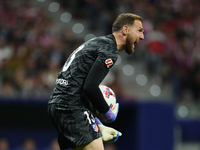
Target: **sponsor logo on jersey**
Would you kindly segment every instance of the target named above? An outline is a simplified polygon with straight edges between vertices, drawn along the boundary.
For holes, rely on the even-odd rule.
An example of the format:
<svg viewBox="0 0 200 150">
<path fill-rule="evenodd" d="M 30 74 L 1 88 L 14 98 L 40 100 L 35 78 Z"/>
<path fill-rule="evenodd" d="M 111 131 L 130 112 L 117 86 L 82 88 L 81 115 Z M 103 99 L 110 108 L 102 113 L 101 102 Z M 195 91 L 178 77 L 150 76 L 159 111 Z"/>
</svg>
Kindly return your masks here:
<svg viewBox="0 0 200 150">
<path fill-rule="evenodd" d="M 112 59 L 107 59 L 105 62 L 105 63 L 108 68 L 112 65 L 113 65 L 113 63 Z"/>
<path fill-rule="evenodd" d="M 62 79 L 56 79 L 56 83 L 62 85 L 66 85 L 64 86 L 68 85 L 68 80 Z"/>
</svg>

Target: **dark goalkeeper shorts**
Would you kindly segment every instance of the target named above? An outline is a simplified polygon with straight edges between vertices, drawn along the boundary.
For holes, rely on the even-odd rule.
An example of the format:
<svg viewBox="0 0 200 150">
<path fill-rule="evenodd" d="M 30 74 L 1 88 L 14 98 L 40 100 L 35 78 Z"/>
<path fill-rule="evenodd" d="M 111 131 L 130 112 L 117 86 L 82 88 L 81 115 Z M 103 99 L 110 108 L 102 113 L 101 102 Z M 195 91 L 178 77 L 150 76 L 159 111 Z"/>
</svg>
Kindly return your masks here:
<svg viewBox="0 0 200 150">
<path fill-rule="evenodd" d="M 51 104 L 49 105 L 48 106 L 48 113 L 52 121 L 58 132 L 58 141 L 60 148 L 60 149 L 75 148 L 78 146 L 88 143 L 89 143 L 98 138 L 102 136 L 99 129 L 95 121 L 93 116 L 88 109 L 84 107 L 73 109 L 72 107 L 68 108 L 61 106 L 58 104 Z"/>
</svg>

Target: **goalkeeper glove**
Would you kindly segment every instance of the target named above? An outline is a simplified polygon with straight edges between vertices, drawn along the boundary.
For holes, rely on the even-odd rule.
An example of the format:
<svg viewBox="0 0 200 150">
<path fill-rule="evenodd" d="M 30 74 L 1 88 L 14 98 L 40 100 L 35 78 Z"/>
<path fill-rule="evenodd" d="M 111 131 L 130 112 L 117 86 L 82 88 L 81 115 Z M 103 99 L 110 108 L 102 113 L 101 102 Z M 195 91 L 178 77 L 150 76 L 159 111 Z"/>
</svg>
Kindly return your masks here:
<svg viewBox="0 0 200 150">
<path fill-rule="evenodd" d="M 117 141 L 117 140 L 119 137 L 120 135 L 121 137 L 122 133 L 110 127 L 107 127 L 102 124 L 99 119 L 95 117 L 95 120 L 99 128 L 102 135 L 102 140 L 107 143 L 112 143 L 116 141 Z"/>
<path fill-rule="evenodd" d="M 112 108 L 108 108 L 110 109 L 105 113 L 100 115 L 103 117 L 101 117 L 103 122 L 108 123 L 112 122 L 116 119 L 119 109 L 119 103 L 116 103 L 115 106 L 114 104 Z"/>
</svg>

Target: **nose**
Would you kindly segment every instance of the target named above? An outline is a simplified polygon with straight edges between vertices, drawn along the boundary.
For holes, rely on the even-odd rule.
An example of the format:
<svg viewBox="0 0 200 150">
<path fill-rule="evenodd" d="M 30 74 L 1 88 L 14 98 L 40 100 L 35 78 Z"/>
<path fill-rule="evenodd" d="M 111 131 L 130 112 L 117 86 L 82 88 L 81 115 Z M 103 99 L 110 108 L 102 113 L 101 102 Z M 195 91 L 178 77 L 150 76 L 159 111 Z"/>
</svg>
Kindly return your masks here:
<svg viewBox="0 0 200 150">
<path fill-rule="evenodd" d="M 140 38 L 140 40 L 144 40 L 144 35 L 145 34 L 141 33 Z"/>
</svg>

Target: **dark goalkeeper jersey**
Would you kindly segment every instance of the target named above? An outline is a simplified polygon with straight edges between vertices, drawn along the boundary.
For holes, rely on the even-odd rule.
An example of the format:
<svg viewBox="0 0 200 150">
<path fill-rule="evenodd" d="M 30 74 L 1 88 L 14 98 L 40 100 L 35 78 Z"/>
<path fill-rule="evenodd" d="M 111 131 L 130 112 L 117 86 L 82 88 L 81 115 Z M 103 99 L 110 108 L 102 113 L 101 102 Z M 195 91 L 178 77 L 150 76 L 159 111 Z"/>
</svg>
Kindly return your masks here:
<svg viewBox="0 0 200 150">
<path fill-rule="evenodd" d="M 112 34 L 105 36 L 97 37 L 88 41 L 87 41 L 78 47 L 69 57 L 66 61 L 62 69 L 59 73 L 55 83 L 55 87 L 50 98 L 49 103 L 50 104 L 52 103 L 63 104 L 66 106 L 78 106 L 82 105 L 83 97 L 84 93 L 83 89 L 85 81 L 90 70 L 93 65 L 93 64 L 97 64 L 100 68 L 99 72 L 100 71 L 104 71 L 106 75 L 111 67 L 113 66 L 116 61 L 118 57 L 118 52 L 116 42 L 114 36 Z M 88 81 L 91 82 L 95 82 L 93 81 Z M 86 79 L 89 80 L 91 79 Z"/>
</svg>

